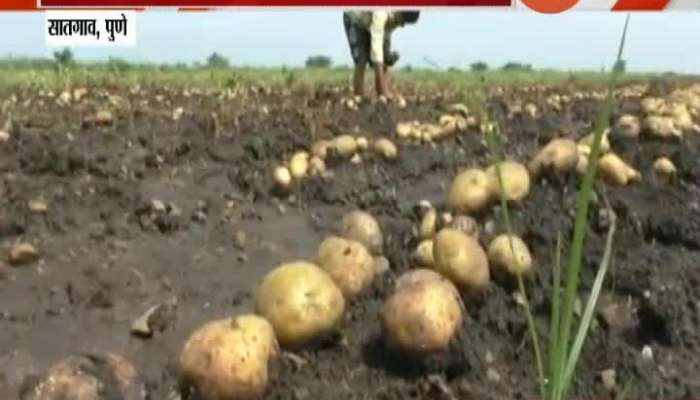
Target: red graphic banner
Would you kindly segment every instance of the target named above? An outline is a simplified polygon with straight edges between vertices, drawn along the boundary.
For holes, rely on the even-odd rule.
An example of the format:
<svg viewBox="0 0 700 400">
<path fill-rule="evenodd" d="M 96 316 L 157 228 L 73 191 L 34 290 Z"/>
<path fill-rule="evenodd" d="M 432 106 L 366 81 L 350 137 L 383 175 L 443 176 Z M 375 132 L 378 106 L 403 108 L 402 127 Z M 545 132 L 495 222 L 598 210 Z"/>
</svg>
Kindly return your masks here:
<svg viewBox="0 0 700 400">
<path fill-rule="evenodd" d="M 199 8 L 214 7 L 252 7 L 256 6 L 285 7 L 366 7 L 382 6 L 395 7 L 433 7 L 437 6 L 500 7 L 511 7 L 511 0 L 41 0 L 41 8 L 64 7 L 108 7 L 112 8 L 119 7 L 195 7 Z"/>
</svg>

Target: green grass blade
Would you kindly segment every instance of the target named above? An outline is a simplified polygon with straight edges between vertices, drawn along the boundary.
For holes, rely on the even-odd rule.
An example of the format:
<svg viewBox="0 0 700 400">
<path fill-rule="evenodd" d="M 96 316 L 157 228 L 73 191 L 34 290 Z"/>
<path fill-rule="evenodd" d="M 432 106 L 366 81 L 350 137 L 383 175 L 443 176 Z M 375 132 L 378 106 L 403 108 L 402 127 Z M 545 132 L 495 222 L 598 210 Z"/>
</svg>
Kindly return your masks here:
<svg viewBox="0 0 700 400">
<path fill-rule="evenodd" d="M 607 236 L 604 254 L 593 284 L 579 327 L 570 352 L 564 372 L 564 379 L 562 383 L 562 392 L 566 393 L 570 385 L 583 345 L 588 334 L 597 302 L 601 292 L 603 283 L 611 260 L 612 246 L 616 225 L 616 219 L 612 213 L 611 224 Z"/>
<path fill-rule="evenodd" d="M 583 255 L 583 247 L 588 219 L 588 211 L 593 190 L 593 184 L 597 170 L 600 148 L 600 144 L 604 129 L 609 125 L 609 119 L 613 109 L 613 92 L 618 75 L 621 71 L 617 68 L 613 68 L 610 75 L 606 101 L 598 113 L 589 162 L 580 190 L 577 194 L 575 223 L 567 271 L 567 276 L 560 325 L 560 332 L 557 345 L 557 353 L 559 357 L 558 366 L 566 366 L 569 355 L 568 349 L 573 321 L 574 307 L 579 281 Z M 563 399 L 563 386 L 564 370 L 555 371 L 553 383 L 554 387 L 553 399 Z M 615 65 L 619 64 L 621 60 L 629 21 L 629 14 L 624 27 Z"/>
<path fill-rule="evenodd" d="M 557 236 L 555 260 L 553 271 L 553 277 L 552 306 L 550 326 L 549 363 L 547 376 L 549 381 L 546 387 L 545 398 L 551 398 L 553 391 L 553 386 L 552 377 L 564 367 L 558 364 L 560 357 L 558 353 L 560 313 L 561 293 L 561 233 L 558 231 Z"/>
</svg>

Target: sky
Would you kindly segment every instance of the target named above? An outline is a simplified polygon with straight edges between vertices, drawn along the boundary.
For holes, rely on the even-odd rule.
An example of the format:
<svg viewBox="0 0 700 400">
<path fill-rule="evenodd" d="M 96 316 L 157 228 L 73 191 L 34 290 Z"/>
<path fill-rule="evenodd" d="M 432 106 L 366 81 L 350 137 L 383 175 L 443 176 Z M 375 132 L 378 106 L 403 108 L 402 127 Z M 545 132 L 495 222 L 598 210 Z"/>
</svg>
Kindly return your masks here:
<svg viewBox="0 0 700 400">
<path fill-rule="evenodd" d="M 392 37 L 393 46 L 401 55 L 400 64 L 427 68 L 426 57 L 441 67 L 465 67 L 476 61 L 484 61 L 495 67 L 509 61 L 530 63 L 537 68 L 580 69 L 598 69 L 612 65 L 625 18 L 624 14 L 599 11 L 573 11 L 556 15 L 545 15 L 523 10 L 490 11 L 484 9 L 451 11 L 441 10 L 423 10 L 418 24 L 398 29 Z M 79 59 L 100 60 L 114 56 L 133 61 L 186 62 L 202 61 L 215 50 L 238 65 L 289 66 L 302 65 L 309 55 L 322 54 L 330 56 L 336 64 L 351 64 L 340 10 L 247 10 L 198 13 L 180 13 L 168 10 L 158 11 L 150 10 L 137 15 L 136 46 L 132 48 L 78 48 L 73 51 Z M 700 73 L 700 13 L 691 11 L 675 12 L 632 14 L 625 55 L 629 71 L 671 71 L 685 73 Z M 45 47 L 44 16 L 40 13 L 0 13 L 0 56 L 11 54 L 18 56 L 50 56 L 54 48 Z"/>
</svg>

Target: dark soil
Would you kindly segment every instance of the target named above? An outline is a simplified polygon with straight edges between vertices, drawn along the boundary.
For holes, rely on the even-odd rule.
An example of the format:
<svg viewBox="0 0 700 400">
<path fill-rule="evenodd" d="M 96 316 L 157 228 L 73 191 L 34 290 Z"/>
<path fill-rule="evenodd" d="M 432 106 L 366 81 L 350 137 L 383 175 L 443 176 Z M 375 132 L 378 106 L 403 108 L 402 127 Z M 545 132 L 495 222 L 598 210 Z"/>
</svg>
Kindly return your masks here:
<svg viewBox="0 0 700 400">
<path fill-rule="evenodd" d="M 392 267 L 367 294 L 351 303 L 336 334 L 311 347 L 282 357 L 273 374 L 268 399 L 536 399 L 537 376 L 524 315 L 508 282 L 495 282 L 484 296 L 465 299 L 468 317 L 449 351 L 421 360 L 407 360 L 384 349 L 377 315 L 397 276 L 410 268 L 409 255 L 417 243 L 414 229 L 419 217 L 416 205 L 424 198 L 443 208 L 447 187 L 459 168 L 488 164 L 489 152 L 477 131 L 430 146 L 401 145 L 398 159 L 390 162 L 368 155 L 361 164 L 338 163 L 331 179 L 313 178 L 283 197 L 273 191 L 271 169 L 291 151 L 307 147 L 315 139 L 358 130 L 370 136 L 391 134 L 396 121 L 415 119 L 434 122 L 454 95 L 411 97 L 404 111 L 379 103 L 363 103 L 358 111 L 343 109 L 337 89 L 297 90 L 250 87 L 221 92 L 188 92 L 167 88 L 90 88 L 87 98 L 71 105 L 57 105 L 55 98 L 31 89 L 18 90 L 11 114 L 0 115 L 0 123 L 11 116 L 11 139 L 0 146 L 0 337 L 0 399 L 15 399 L 28 380 L 36 380 L 49 366 L 70 355 L 98 351 L 119 353 L 131 361 L 144 379 L 148 399 L 179 399 L 175 363 L 185 338 L 204 321 L 252 310 L 251 293 L 257 281 L 279 262 L 312 258 L 319 242 L 345 212 L 361 207 L 377 216 L 385 233 L 384 253 Z M 632 143 L 614 142 L 613 147 L 644 174 L 642 183 L 621 189 L 597 185 L 586 246 L 580 298 L 584 302 L 603 252 L 607 225 L 603 210 L 608 203 L 618 216 L 614 261 L 594 325 L 584 349 L 574 389 L 576 398 L 615 398 L 601 383 L 600 371 L 615 369 L 618 392 L 628 386 L 628 399 L 691 399 L 700 397 L 700 135 L 688 135 L 683 141 L 661 142 L 644 139 Z M 526 284 L 544 345 L 547 341 L 556 234 L 569 241 L 579 178 L 572 176 L 549 176 L 534 183 L 528 199 L 512 208 L 511 221 L 532 249 L 538 273 Z M 590 132 L 598 103 L 580 99 L 555 112 L 543 103 L 546 92 L 571 92 L 574 86 L 534 91 L 509 90 L 491 100 L 507 138 L 506 152 L 510 158 L 525 160 L 553 135 L 579 136 Z M 12 268 L 4 256 L 16 241 L 31 241 L 41 253 L 39 262 Z M 654 158 L 669 155 L 679 168 L 678 179 L 670 184 L 655 180 L 651 167 Z M 499 111 L 515 98 L 539 103 L 542 117 L 511 116 Z M 157 304 L 150 338 L 130 334 L 132 321 Z M 91 118 L 101 108 L 113 110 L 115 123 L 98 127 Z M 477 219 L 503 232 L 497 206 Z M 49 206 L 46 213 L 31 212 L 27 202 L 41 198 Z M 638 99 L 627 99 L 619 109 L 638 110 Z M 641 357 L 645 345 L 653 351 L 652 361 Z M 171 114 L 180 106 L 185 112 L 175 121 Z"/>
</svg>

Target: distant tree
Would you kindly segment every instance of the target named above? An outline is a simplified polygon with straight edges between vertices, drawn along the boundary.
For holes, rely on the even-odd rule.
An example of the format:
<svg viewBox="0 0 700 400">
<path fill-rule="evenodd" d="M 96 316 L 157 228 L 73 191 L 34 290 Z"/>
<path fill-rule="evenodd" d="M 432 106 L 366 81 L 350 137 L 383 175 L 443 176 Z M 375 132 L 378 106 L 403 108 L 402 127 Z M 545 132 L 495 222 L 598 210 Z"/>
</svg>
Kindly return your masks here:
<svg viewBox="0 0 700 400">
<path fill-rule="evenodd" d="M 531 64 L 526 64 L 510 61 L 512 62 L 508 62 L 500 68 L 504 71 L 532 71 L 533 69 Z"/>
<path fill-rule="evenodd" d="M 214 51 L 207 59 L 207 66 L 211 68 L 225 68 L 229 67 L 229 60 L 225 57 L 215 52 Z"/>
<path fill-rule="evenodd" d="M 71 65 L 74 61 L 74 56 L 72 51 L 68 48 L 64 48 L 63 50 L 59 51 L 55 51 L 53 54 L 55 62 L 61 67 L 66 67 Z"/>
<path fill-rule="evenodd" d="M 404 70 L 402 71 L 409 72 L 413 71 L 413 66 L 410 64 L 406 64 L 402 69 Z"/>
<path fill-rule="evenodd" d="M 624 73 L 626 70 L 626 60 L 621 59 L 615 63 L 614 68 L 617 71 L 621 73 Z"/>
<path fill-rule="evenodd" d="M 332 61 L 329 57 L 322 55 L 315 55 L 307 58 L 305 64 L 307 68 L 328 68 L 332 66 Z"/>
<path fill-rule="evenodd" d="M 471 71 L 476 72 L 483 72 L 488 70 L 488 64 L 482 61 L 473 62 L 470 66 Z"/>
</svg>

